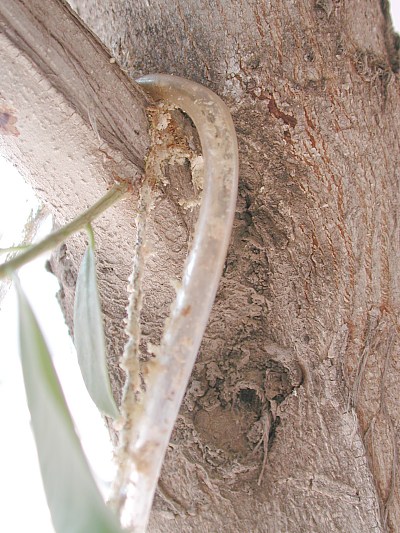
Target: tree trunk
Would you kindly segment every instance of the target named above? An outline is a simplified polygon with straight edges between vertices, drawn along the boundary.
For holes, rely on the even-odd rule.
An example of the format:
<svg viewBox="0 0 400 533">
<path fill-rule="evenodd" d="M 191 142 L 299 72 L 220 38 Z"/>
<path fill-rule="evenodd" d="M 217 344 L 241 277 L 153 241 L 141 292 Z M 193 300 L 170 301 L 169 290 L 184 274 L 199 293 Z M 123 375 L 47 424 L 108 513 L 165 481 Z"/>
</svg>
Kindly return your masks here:
<svg viewBox="0 0 400 533">
<path fill-rule="evenodd" d="M 33 185 L 39 197 L 52 208 L 56 225 L 63 224 L 95 203 L 116 180 L 125 180 L 137 186 L 144 171 L 144 158 L 149 146 L 148 125 L 145 109 L 148 102 L 139 87 L 133 84 L 117 65 L 110 62 L 110 54 L 95 36 L 88 31 L 65 3 L 48 0 L 8 0 L 0 5 L 0 67 L 3 74 L 0 79 L 0 151 L 17 165 L 20 171 Z M 126 298 L 126 281 L 131 269 L 131 255 L 135 240 L 131 198 L 108 210 L 96 223 L 96 242 L 104 254 L 100 259 L 101 289 L 106 310 L 111 375 L 117 398 L 125 377 L 119 366 L 119 354 L 123 348 L 125 338 L 119 333 L 125 316 Z M 84 243 L 82 236 L 76 235 L 57 251 L 59 262 L 54 262 L 55 271 L 59 276 L 62 286 L 61 297 L 67 321 L 72 331 L 73 299 L 77 271 L 83 251 Z"/>
<path fill-rule="evenodd" d="M 154 72 L 177 74 L 209 86 L 223 98 L 232 111 L 239 140 L 241 164 L 239 197 L 232 241 L 217 299 L 163 468 L 149 529 L 153 532 L 352 532 L 400 530 L 400 495 L 397 475 L 400 431 L 399 286 L 400 243 L 399 224 L 399 118 L 400 114 L 399 39 L 392 33 L 386 0 L 311 0 L 260 2 L 141 0 L 74 0 L 71 4 L 132 76 Z M 191 182 L 190 165 L 198 154 L 197 136 L 188 120 L 175 110 L 163 116 L 153 111 L 153 120 L 166 124 L 156 148 L 154 172 L 166 176 L 158 191 L 149 223 L 143 319 L 143 340 L 156 344 L 174 292 L 169 279 L 179 276 L 195 217 L 196 190 Z M 103 295 L 113 361 L 119 356 L 123 338 L 121 317 L 125 307 L 126 267 L 130 257 L 126 246 L 115 264 L 113 255 L 128 238 L 119 232 L 101 256 L 101 272 L 106 280 Z M 122 226 L 133 216 L 120 208 L 117 219 Z M 62 199 L 55 209 L 65 218 L 67 209 Z M 73 242 L 69 253 L 75 265 L 78 247 Z"/>
</svg>

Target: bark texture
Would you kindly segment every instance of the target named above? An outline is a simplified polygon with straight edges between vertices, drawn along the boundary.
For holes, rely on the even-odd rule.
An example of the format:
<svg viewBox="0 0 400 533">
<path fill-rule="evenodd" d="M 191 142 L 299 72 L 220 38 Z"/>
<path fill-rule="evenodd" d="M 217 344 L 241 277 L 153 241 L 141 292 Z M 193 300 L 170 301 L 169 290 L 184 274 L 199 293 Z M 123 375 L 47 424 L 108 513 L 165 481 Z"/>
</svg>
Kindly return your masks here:
<svg viewBox="0 0 400 533">
<path fill-rule="evenodd" d="M 165 463 L 149 529 L 153 532 L 331 532 L 400 531 L 400 492 L 398 480 L 400 426 L 399 287 L 400 236 L 399 229 L 399 136 L 400 94 L 398 40 L 392 33 L 385 0 L 236 1 L 131 0 L 74 0 L 71 4 L 132 76 L 156 71 L 177 74 L 204 83 L 219 94 L 231 108 L 237 130 L 241 157 L 240 190 L 232 242 L 218 296 Z M 143 315 L 144 355 L 147 341 L 157 343 L 173 292 L 169 279 L 178 277 L 190 236 L 194 214 L 188 206 L 197 199 L 189 171 L 199 149 L 190 122 L 177 112 L 152 114 L 164 141 L 153 151 L 153 172 L 167 176 L 156 194 L 146 246 L 149 250 Z M 125 272 L 103 286 L 109 329 L 116 359 L 122 337 L 120 320 L 125 304 Z M 108 248 L 101 257 L 101 270 L 107 279 L 107 268 L 121 272 Z M 122 225 L 130 216 L 121 210 L 117 217 Z M 118 251 L 118 238 L 111 247 Z"/>
<path fill-rule="evenodd" d="M 224 277 L 163 472 L 150 530 L 165 531 L 395 531 L 400 528 L 399 487 L 397 480 L 399 434 L 399 278 L 399 151 L 398 118 L 399 114 L 398 43 L 391 32 L 385 1 L 238 2 L 134 1 L 95 2 L 87 0 L 73 5 L 132 75 L 157 71 L 178 74 L 208 85 L 225 99 L 233 112 L 241 149 L 241 180 L 236 223 Z M 155 255 L 151 264 L 143 327 L 149 335 L 159 327 L 157 302 L 167 294 Z M 178 227 L 156 219 L 158 246 L 186 241 L 184 216 Z M 259 474 L 268 451 L 264 473 Z"/>
<path fill-rule="evenodd" d="M 17 165 L 20 171 L 33 185 L 38 195 L 53 212 L 56 226 L 64 224 L 95 203 L 115 180 L 127 180 L 135 186 L 140 180 L 144 167 L 144 158 L 149 146 L 148 125 L 145 109 L 148 102 L 139 87 L 132 84 L 124 72 L 110 61 L 110 54 L 95 36 L 86 28 L 65 3 L 49 0 L 9 1 L 0 4 L 0 69 L 3 74 L 0 79 L 0 152 Z M 119 357 L 125 340 L 120 332 L 125 315 L 126 299 L 126 283 L 131 267 L 131 255 L 135 240 L 132 207 L 136 202 L 131 197 L 105 213 L 96 224 L 96 241 L 104 255 L 99 260 L 102 292 L 105 305 L 111 373 L 117 398 L 125 377 L 119 366 Z M 84 237 L 77 235 L 57 251 L 60 262 L 54 262 L 54 268 L 62 284 L 61 298 L 68 323 L 72 330 L 73 300 L 76 277 L 84 246 Z"/>
</svg>

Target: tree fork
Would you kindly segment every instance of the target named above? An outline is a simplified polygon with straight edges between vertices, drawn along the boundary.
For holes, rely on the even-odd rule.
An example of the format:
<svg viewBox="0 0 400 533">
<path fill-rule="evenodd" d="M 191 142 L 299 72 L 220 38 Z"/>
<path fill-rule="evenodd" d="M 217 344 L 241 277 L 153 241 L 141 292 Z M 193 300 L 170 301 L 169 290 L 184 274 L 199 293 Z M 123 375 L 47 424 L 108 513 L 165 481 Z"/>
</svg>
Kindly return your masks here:
<svg viewBox="0 0 400 533">
<path fill-rule="evenodd" d="M 400 496 L 398 483 L 399 407 L 397 391 L 400 380 L 399 363 L 400 253 L 398 208 L 400 195 L 398 170 L 400 95 L 396 61 L 397 43 L 389 32 L 384 2 L 298 1 L 249 2 L 188 0 L 71 0 L 87 23 L 134 76 L 155 72 L 172 73 L 203 83 L 219 94 L 231 109 L 238 134 L 241 162 L 238 209 L 223 280 L 165 462 L 150 524 L 151 533 L 184 531 L 325 532 L 398 531 L 400 522 Z M 185 168 L 185 156 L 177 157 L 178 136 L 174 112 L 166 112 L 158 126 L 170 139 L 161 165 L 166 177 L 149 224 L 149 248 L 157 259 L 149 258 L 143 313 L 146 340 L 155 345 L 163 324 L 157 317 L 172 301 L 170 278 L 178 278 L 190 233 L 190 211 L 183 208 L 181 189 L 188 184 L 188 174 L 175 175 Z M 121 205 L 114 217 L 124 229 L 122 239 L 105 240 L 100 262 L 103 298 L 108 320 L 107 339 L 116 361 L 121 350 L 120 324 L 125 315 L 125 292 L 133 241 L 132 211 Z M 48 160 L 32 161 L 37 189 L 54 206 L 60 219 L 72 218 L 71 209 L 85 198 L 93 204 L 108 177 L 93 171 L 77 146 L 80 171 L 76 184 L 70 166 L 66 181 L 49 171 Z M 61 276 L 66 296 L 73 291 L 73 273 L 81 248 L 79 243 L 69 243 Z M 31 129 L 33 138 L 48 120 L 44 109 L 40 124 L 25 106 L 25 112 L 36 127 Z M 116 235 L 121 235 L 115 220 L 106 220 L 94 229 L 106 235 L 109 221 Z M 122 385 L 118 367 L 111 359 L 111 374 L 116 391 Z M 29 128 L 22 116 L 8 123 L 11 131 Z M 13 83 L 30 92 L 24 68 Z M 68 113 L 61 116 L 64 132 L 75 125 Z M 94 148 L 98 154 L 94 130 L 84 125 Z M 258 482 L 264 461 L 263 448 L 268 454 L 260 486 Z M 57 154 L 68 153 L 70 144 L 59 145 Z M 9 101 L 20 98 L 9 89 Z M 38 75 L 35 83 L 48 84 Z M 187 122 L 181 132 L 191 131 Z"/>
<path fill-rule="evenodd" d="M 28 1 L 8 0 L 0 5 L 0 32 L 41 71 L 43 75 L 66 100 L 92 127 L 96 133 L 112 147 L 122 152 L 139 170 L 143 171 L 143 159 L 148 143 L 146 118 L 144 112 L 147 100 L 143 93 L 126 75 L 115 62 L 99 39 L 90 31 L 63 0 L 38 0 Z"/>
</svg>

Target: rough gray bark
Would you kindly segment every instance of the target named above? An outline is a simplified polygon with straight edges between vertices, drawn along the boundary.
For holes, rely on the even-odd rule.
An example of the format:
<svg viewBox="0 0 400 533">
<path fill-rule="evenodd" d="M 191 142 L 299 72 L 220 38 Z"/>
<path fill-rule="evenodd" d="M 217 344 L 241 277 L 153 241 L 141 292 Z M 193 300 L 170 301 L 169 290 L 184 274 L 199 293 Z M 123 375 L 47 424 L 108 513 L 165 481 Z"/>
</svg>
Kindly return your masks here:
<svg viewBox="0 0 400 533">
<path fill-rule="evenodd" d="M 172 531 L 395 531 L 400 528 L 399 489 L 397 481 L 399 432 L 399 342 L 398 331 L 400 242 L 397 211 L 399 203 L 398 136 L 399 97 L 398 42 L 391 32 L 385 1 L 344 2 L 338 1 L 273 2 L 143 1 L 74 1 L 76 9 L 132 75 L 157 71 L 177 74 L 202 82 L 220 94 L 232 109 L 241 148 L 241 181 L 237 218 L 224 278 L 165 466 L 150 531 Z M 162 299 L 166 288 L 153 285 L 160 276 L 154 256 L 145 312 L 145 331 L 154 331 L 157 313 L 156 299 Z M 159 232 L 157 243 L 179 242 L 180 232 L 167 227 Z M 267 448 L 268 456 L 263 476 L 257 484 Z"/>
<path fill-rule="evenodd" d="M 151 532 L 331 532 L 398 531 L 400 527 L 400 498 L 397 474 L 400 431 L 399 286 L 399 128 L 400 98 L 398 40 L 392 33 L 385 0 L 262 2 L 139 0 L 74 0 L 73 6 L 132 76 L 157 71 L 177 74 L 204 83 L 221 95 L 232 110 L 240 143 L 241 169 L 237 217 L 223 280 L 163 470 L 150 527 Z M 187 162 L 198 152 L 192 126 L 175 112 L 162 132 L 164 143 L 154 150 L 154 173 L 164 170 L 170 183 L 159 186 L 150 223 L 143 333 L 146 339 L 156 343 L 173 293 L 169 279 L 178 276 L 190 236 L 193 214 L 181 206 L 194 198 Z M 117 251 L 126 237 L 117 232 L 101 256 L 104 300 L 114 359 L 123 340 L 121 321 L 125 304 L 126 270 L 113 263 L 112 250 Z M 121 209 L 117 218 L 122 226 L 132 215 Z M 76 248 L 72 242 L 67 257 L 76 265 Z M 129 251 L 125 247 L 120 257 L 129 262 Z M 65 217 L 65 208 L 58 203 L 55 208 Z"/>
<path fill-rule="evenodd" d="M 143 132 L 146 123 L 143 111 L 146 101 L 138 87 L 131 84 L 126 75 L 116 66 L 112 66 L 114 61 L 101 43 L 89 30 L 82 27 L 82 23 L 65 3 L 47 0 L 26 2 L 14 0 L 9 0 L 0 6 L 0 28 L 2 36 L 6 38 L 36 66 L 50 83 L 81 116 L 87 118 L 98 136 L 114 148 L 122 152 L 126 158 L 143 171 L 143 159 L 147 138 Z"/>
<path fill-rule="evenodd" d="M 143 174 L 145 155 L 149 146 L 148 125 L 145 109 L 148 102 L 139 87 L 133 84 L 117 65 L 110 62 L 110 54 L 100 42 L 77 18 L 66 4 L 49 0 L 36 0 L 25 2 L 9 0 L 0 4 L 0 67 L 2 74 L 0 81 L 0 151 L 17 165 L 20 170 L 34 186 L 38 195 L 53 211 L 56 225 L 69 221 L 98 200 L 115 181 L 122 178 L 136 185 Z M 119 331 L 125 316 L 126 292 L 126 280 L 131 268 L 131 253 L 134 243 L 134 229 L 132 210 L 136 200 L 129 198 L 103 215 L 96 226 L 96 240 L 105 255 L 100 260 L 101 280 L 103 296 L 106 303 L 106 319 L 108 330 L 112 332 L 112 325 L 118 323 L 117 329 L 108 339 L 112 377 L 116 392 L 120 390 L 125 377 L 119 367 L 119 356 L 124 340 Z M 63 260 L 63 269 L 59 273 L 62 284 L 62 297 L 68 323 L 72 325 L 72 304 L 77 270 L 83 250 L 83 237 L 77 235 L 57 252 Z"/>
</svg>

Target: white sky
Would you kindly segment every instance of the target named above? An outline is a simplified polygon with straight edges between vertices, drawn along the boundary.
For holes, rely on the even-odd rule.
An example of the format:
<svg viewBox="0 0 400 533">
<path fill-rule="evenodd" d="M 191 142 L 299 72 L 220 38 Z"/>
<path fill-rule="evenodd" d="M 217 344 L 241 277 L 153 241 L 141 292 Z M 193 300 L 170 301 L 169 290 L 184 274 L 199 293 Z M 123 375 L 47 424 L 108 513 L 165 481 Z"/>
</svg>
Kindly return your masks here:
<svg viewBox="0 0 400 533">
<path fill-rule="evenodd" d="M 393 22 L 394 27 L 399 34 L 400 32 L 400 0 L 391 0 L 390 5 L 391 3 L 391 10 Z"/>
<path fill-rule="evenodd" d="M 54 533 L 43 492 L 33 439 L 29 424 L 29 414 L 26 404 L 18 353 L 16 306 L 14 293 L 11 289 L 0 305 L 0 335 L 1 343 L 0 366 L 0 417 L 4 436 L 0 446 L 0 499 L 1 503 L 0 530 L 9 533 L 20 533 L 24 531 L 37 531 L 41 533 Z M 101 418 L 88 395 L 82 381 L 77 363 L 73 345 L 54 295 L 59 288 L 55 278 L 45 271 L 43 258 L 20 270 L 21 281 L 34 308 L 54 358 L 68 402 L 86 450 L 99 479 L 107 484 L 112 478 L 111 446 Z M 0 248 L 20 243 L 23 226 L 35 203 L 32 192 L 12 167 L 0 158 Z M 400 0 L 392 0 L 391 7 L 394 26 L 400 33 Z M 50 232 L 49 222 L 43 229 L 44 233 Z M 7 183 L 7 194 L 3 189 Z"/>
</svg>

